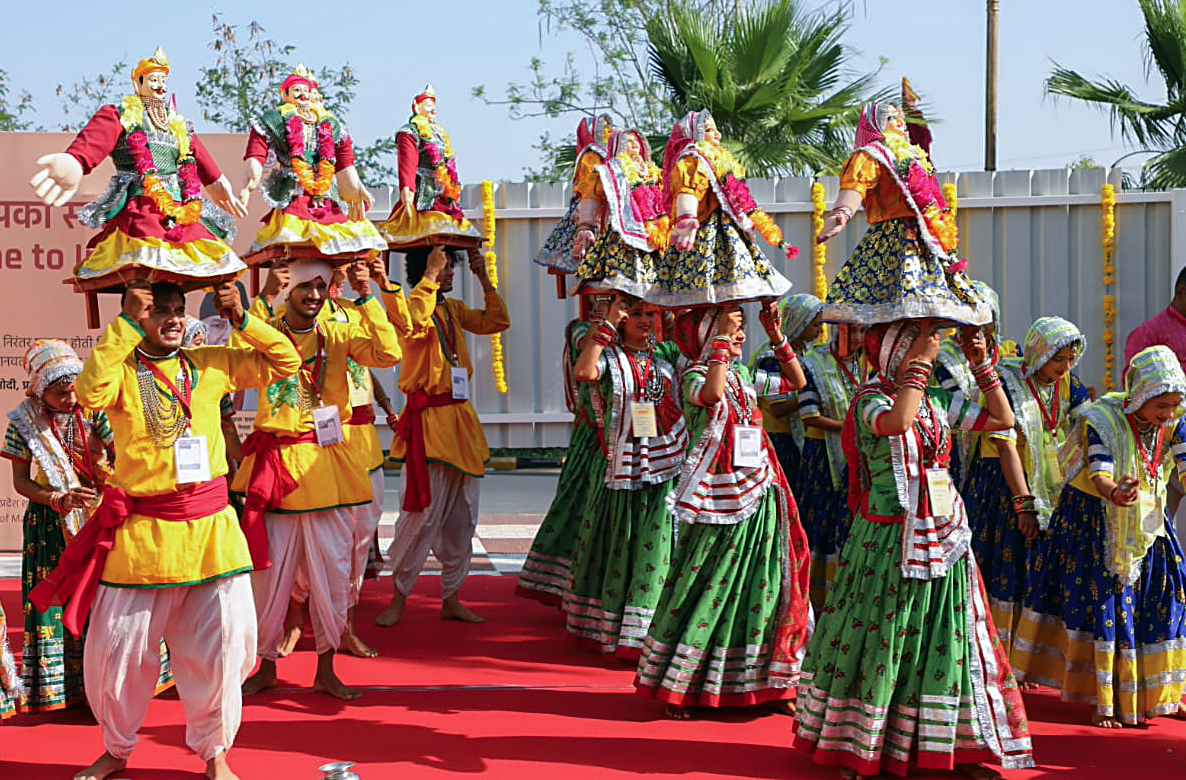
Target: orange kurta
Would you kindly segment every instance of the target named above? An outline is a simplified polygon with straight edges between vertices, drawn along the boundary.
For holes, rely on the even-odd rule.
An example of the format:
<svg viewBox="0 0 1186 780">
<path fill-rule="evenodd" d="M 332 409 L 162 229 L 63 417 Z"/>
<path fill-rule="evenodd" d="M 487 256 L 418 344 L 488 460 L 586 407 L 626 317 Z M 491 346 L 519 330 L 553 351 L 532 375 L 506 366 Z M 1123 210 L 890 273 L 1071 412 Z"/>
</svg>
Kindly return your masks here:
<svg viewBox="0 0 1186 780">
<path fill-rule="evenodd" d="M 472 381 L 473 369 L 463 331 L 481 335 L 501 332 L 510 326 L 506 305 L 496 290 L 484 292 L 485 310 L 472 309 L 460 300 L 447 298 L 437 303 L 438 283 L 422 279 L 407 297 L 405 313 L 391 305 L 387 310 L 400 338 L 403 354 L 398 388 L 407 393 L 423 389 L 430 395 L 452 392 L 451 363 L 444 353 L 432 314 L 446 327 L 451 321 L 459 367 L 465 368 Z M 481 424 L 471 401 L 427 408 L 423 412 L 423 429 L 428 460 L 447 464 L 471 476 L 483 477 L 485 463 L 489 458 L 489 451 Z M 393 439 L 391 453 L 393 459 L 403 462 L 406 444 L 398 434 Z"/>
<path fill-rule="evenodd" d="M 720 206 L 719 200 L 710 186 L 715 175 L 700 158 L 694 155 L 685 155 L 676 162 L 670 174 L 671 190 L 675 195 L 686 193 L 696 196 L 698 203 L 696 218 L 702 225 Z"/>
<path fill-rule="evenodd" d="M 841 189 L 849 189 L 858 192 L 863 200 L 867 221 L 871 224 L 895 218 L 916 216 L 901 189 L 891 176 L 884 171 L 882 164 L 867 152 L 857 151 L 848 158 L 841 173 L 840 182 Z"/>
</svg>

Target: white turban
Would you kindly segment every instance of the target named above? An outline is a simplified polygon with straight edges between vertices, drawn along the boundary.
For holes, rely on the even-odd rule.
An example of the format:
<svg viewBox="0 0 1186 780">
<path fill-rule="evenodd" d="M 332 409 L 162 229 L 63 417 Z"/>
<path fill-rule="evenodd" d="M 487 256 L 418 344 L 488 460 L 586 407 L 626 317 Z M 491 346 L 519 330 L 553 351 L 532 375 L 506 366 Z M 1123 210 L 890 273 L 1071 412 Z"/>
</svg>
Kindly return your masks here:
<svg viewBox="0 0 1186 780">
<path fill-rule="evenodd" d="M 298 286 L 319 277 L 323 278 L 327 286 L 331 283 L 333 273 L 331 268 L 327 263 L 317 260 L 300 260 L 289 265 L 289 283 L 279 296 L 279 301 L 286 301 L 293 289 Z"/>
</svg>

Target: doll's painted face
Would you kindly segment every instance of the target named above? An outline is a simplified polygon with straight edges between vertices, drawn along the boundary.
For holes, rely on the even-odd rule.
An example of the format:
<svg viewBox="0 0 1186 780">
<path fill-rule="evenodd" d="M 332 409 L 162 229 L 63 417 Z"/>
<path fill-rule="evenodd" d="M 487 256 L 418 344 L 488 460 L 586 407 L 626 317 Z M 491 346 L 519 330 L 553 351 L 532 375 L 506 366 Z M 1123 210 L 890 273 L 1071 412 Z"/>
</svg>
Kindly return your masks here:
<svg viewBox="0 0 1186 780">
<path fill-rule="evenodd" d="M 137 94 L 143 98 L 152 98 L 163 99 L 167 91 L 167 71 L 160 69 L 150 71 L 137 78 L 136 89 Z"/>
<path fill-rule="evenodd" d="M 893 132 L 904 135 L 906 132 L 906 124 L 903 113 L 899 107 L 891 104 L 887 109 L 887 117 L 884 132 Z"/>
<path fill-rule="evenodd" d="M 437 116 L 436 106 L 436 102 L 434 98 L 426 98 L 416 103 L 414 111 L 417 115 L 425 117 L 431 121 L 435 121 Z"/>
<path fill-rule="evenodd" d="M 633 133 L 631 133 L 627 136 L 625 149 L 628 155 L 636 159 L 640 157 L 641 153 L 641 145 L 639 142 L 638 137 Z"/>
<path fill-rule="evenodd" d="M 312 90 L 311 86 L 305 83 L 296 83 L 285 90 L 283 95 L 285 102 L 301 108 L 307 108 L 311 101 Z"/>
<path fill-rule="evenodd" d="M 705 125 L 705 140 L 709 145 L 717 146 L 721 144 L 722 136 L 714 120 L 710 118 Z"/>
<path fill-rule="evenodd" d="M 1042 366 L 1035 372 L 1035 376 L 1040 384 L 1049 385 L 1059 380 L 1070 370 L 1075 358 L 1075 345 L 1068 345 L 1061 348 Z"/>
<path fill-rule="evenodd" d="M 1177 392 L 1171 392 L 1154 396 L 1141 405 L 1134 415 L 1138 423 L 1143 424 L 1151 423 L 1158 426 L 1164 425 L 1175 416 L 1177 410 L 1182 401 L 1182 394 Z"/>
<path fill-rule="evenodd" d="M 310 95 L 309 100 L 313 105 L 320 106 L 324 104 L 324 99 L 319 90 L 314 86 L 310 91 Z"/>
</svg>

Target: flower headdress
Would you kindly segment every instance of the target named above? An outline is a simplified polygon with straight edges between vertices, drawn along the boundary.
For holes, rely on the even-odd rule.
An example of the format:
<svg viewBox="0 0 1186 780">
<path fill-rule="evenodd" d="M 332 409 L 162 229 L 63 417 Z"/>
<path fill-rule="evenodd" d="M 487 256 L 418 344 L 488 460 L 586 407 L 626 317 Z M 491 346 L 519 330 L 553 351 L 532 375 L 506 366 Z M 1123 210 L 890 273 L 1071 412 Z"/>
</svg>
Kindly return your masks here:
<svg viewBox="0 0 1186 780">
<path fill-rule="evenodd" d="M 169 61 L 167 55 L 161 46 L 157 46 L 154 52 L 150 57 L 139 60 L 137 64 L 134 68 L 131 75 L 132 80 L 136 81 L 139 77 L 152 71 L 163 70 L 167 76 L 169 72 Z"/>
</svg>

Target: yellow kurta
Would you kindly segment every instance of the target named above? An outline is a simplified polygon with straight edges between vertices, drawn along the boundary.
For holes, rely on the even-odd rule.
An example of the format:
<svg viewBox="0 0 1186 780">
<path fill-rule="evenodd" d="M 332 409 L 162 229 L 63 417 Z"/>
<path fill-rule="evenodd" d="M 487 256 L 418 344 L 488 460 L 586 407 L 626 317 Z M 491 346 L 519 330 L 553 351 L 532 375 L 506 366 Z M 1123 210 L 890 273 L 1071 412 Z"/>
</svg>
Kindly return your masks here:
<svg viewBox="0 0 1186 780">
<path fill-rule="evenodd" d="M 356 425 L 346 424 L 351 413 L 343 412 L 343 433 L 353 461 L 369 473 L 383 466 L 385 458 L 375 425 L 371 423 Z M 360 370 L 352 366 L 349 372 L 350 408 L 373 407 L 375 398 L 370 371 L 363 366 Z M 328 302 L 321 312 L 325 318 L 341 322 L 351 322 L 352 302 L 342 297 Z M 398 308 L 406 310 L 405 298 L 397 287 L 390 295 L 391 303 L 398 304 Z M 361 319 L 354 313 L 353 322 Z"/>
<path fill-rule="evenodd" d="M 436 303 L 439 284 L 422 278 L 406 299 L 406 308 L 402 315 L 395 307 L 388 307 L 403 348 L 404 357 L 399 378 L 399 389 L 406 393 L 423 389 L 430 395 L 452 392 L 451 363 L 445 356 L 432 316 L 435 311 L 443 325 L 449 322 L 445 315 L 446 306 L 452 320 L 459 367 L 463 367 L 472 380 L 473 369 L 463 331 L 483 335 L 504 331 L 511 324 L 506 306 L 496 289 L 484 292 L 485 310 L 470 309 L 463 301 L 448 298 Z M 489 458 L 489 451 L 481 424 L 471 402 L 467 401 L 423 410 L 423 429 L 428 460 L 447 464 L 471 476 L 480 477 L 484 475 L 484 465 Z M 391 453 L 393 459 L 403 463 L 406 444 L 398 434 L 393 439 Z"/>
<path fill-rule="evenodd" d="M 211 516 L 186 522 L 165 521 L 134 513 L 117 529 L 114 546 L 108 556 L 100 579 L 103 584 L 126 587 L 158 587 L 194 584 L 251 570 L 251 559 L 235 513 L 229 506 Z M 149 434 L 139 388 L 135 347 L 140 343 L 144 331 L 123 314 L 108 326 L 75 382 L 79 403 L 88 408 L 106 410 L 113 430 L 117 459 L 109 485 L 118 486 L 133 496 L 155 496 L 177 492 L 173 446 L 160 447 Z M 211 346 L 181 349 L 181 356 L 154 362 L 164 375 L 175 382 L 184 358 L 191 372 L 192 435 L 206 437 L 211 477 L 225 476 L 227 469 L 219 401 L 225 393 L 266 384 L 296 371 L 300 361 L 286 337 L 249 314 L 237 335 L 243 348 Z M 157 380 L 157 387 L 166 399 L 172 394 Z"/>
<path fill-rule="evenodd" d="M 893 218 L 910 217 L 916 216 L 901 189 L 889 174 L 884 174 L 882 165 L 866 151 L 856 151 L 848 158 L 841 173 L 840 188 L 857 191 L 862 197 L 866 213 L 867 221 L 871 224 Z"/>
<path fill-rule="evenodd" d="M 573 179 L 574 193 L 577 198 L 582 199 L 599 200 L 603 198 L 604 194 L 599 175 L 596 171 L 596 167 L 604 163 L 602 156 L 596 152 L 587 150 L 580 156 Z"/>
<path fill-rule="evenodd" d="M 670 175 L 671 190 L 674 195 L 686 193 L 696 196 L 698 203 L 696 218 L 702 225 L 721 205 L 711 186 L 712 179 L 715 175 L 696 155 L 686 155 L 675 162 Z M 672 215 L 672 222 L 676 218 Z"/>
<path fill-rule="evenodd" d="M 364 367 L 390 367 L 400 361 L 401 350 L 394 331 L 382 308 L 372 296 L 366 296 L 361 303 L 352 300 L 344 305 L 349 322 L 319 317 L 319 328 L 302 334 L 291 334 L 302 360 L 309 371 L 314 370 L 318 341 L 317 329 L 324 335 L 324 364 L 322 368 L 321 403 L 326 406 L 336 405 L 343 422 L 350 417 L 350 393 L 347 363 L 348 356 Z M 372 499 L 372 488 L 366 466 L 346 442 L 326 446 L 307 443 L 280 446 L 281 457 L 288 471 L 298 485 L 273 511 L 281 513 L 299 513 L 367 503 Z M 297 403 L 298 378 L 271 383 L 261 394 L 254 429 L 282 436 L 295 436 L 314 431 L 312 411 L 300 409 Z M 246 457 L 235 478 L 233 490 L 245 493 L 255 455 Z M 384 298 L 392 309 L 400 309 L 401 293 L 384 293 Z M 258 297 L 251 307 L 253 311 L 266 310 L 266 305 Z M 282 317 L 275 317 L 273 324 L 283 329 Z"/>
</svg>

